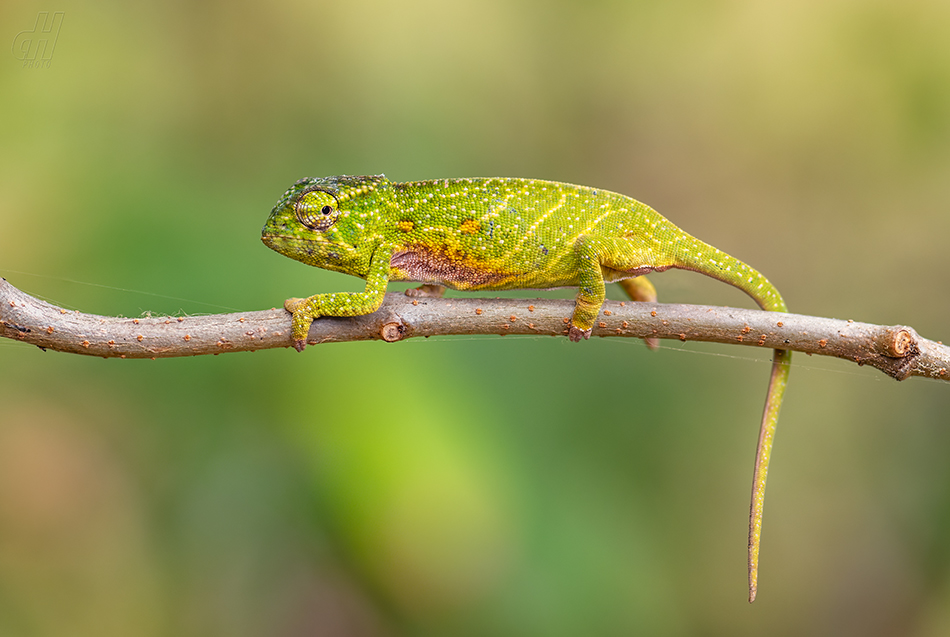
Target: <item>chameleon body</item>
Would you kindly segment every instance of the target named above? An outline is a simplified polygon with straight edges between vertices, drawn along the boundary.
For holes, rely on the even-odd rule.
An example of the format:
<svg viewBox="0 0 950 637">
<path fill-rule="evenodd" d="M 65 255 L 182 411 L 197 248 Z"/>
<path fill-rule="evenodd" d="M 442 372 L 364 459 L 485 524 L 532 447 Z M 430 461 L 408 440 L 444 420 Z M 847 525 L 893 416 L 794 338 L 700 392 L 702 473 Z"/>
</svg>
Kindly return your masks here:
<svg viewBox="0 0 950 637">
<path fill-rule="evenodd" d="M 785 303 L 776 288 L 755 269 L 684 232 L 651 208 L 628 197 L 604 190 L 548 181 L 509 178 L 453 179 L 396 183 L 380 175 L 300 179 L 283 194 L 263 228 L 262 240 L 268 247 L 303 263 L 356 276 L 367 280 L 364 292 L 319 294 L 303 299 L 287 299 L 284 307 L 292 313 L 292 336 L 296 349 L 303 350 L 312 320 L 321 316 L 348 316 L 372 313 L 382 304 L 388 281 L 421 281 L 425 293 L 438 294 L 446 288 L 469 291 L 532 288 L 578 287 L 576 303 L 567 334 L 572 342 L 588 338 L 605 298 L 605 283 L 619 282 L 634 300 L 657 300 L 654 288 L 642 275 L 674 268 L 693 270 L 742 289 L 765 310 L 786 311 Z M 750 602 L 755 598 L 765 482 L 776 423 L 789 371 L 790 352 L 776 349 L 756 454 L 749 531 L 749 578 Z"/>
</svg>

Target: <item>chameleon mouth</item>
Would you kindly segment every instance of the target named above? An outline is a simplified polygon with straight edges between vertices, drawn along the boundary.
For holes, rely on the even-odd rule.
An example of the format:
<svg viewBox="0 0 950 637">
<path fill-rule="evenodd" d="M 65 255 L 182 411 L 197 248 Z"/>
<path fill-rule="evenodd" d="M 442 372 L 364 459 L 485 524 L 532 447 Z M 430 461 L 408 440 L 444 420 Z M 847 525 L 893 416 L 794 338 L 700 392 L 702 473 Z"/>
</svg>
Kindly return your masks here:
<svg viewBox="0 0 950 637">
<path fill-rule="evenodd" d="M 276 234 L 262 234 L 261 240 L 269 248 L 279 253 L 307 264 L 330 269 L 336 269 L 338 263 L 354 256 L 352 247 L 341 244 L 334 244 L 324 241 L 316 241 L 296 236 Z"/>
<path fill-rule="evenodd" d="M 286 235 L 267 233 L 263 233 L 261 239 L 265 245 L 273 249 L 279 246 L 312 244 L 316 242 L 291 235 Z"/>
<path fill-rule="evenodd" d="M 268 234 L 264 233 L 261 238 L 262 242 L 269 248 L 280 253 L 292 256 L 291 253 L 304 249 L 307 242 L 296 237 L 276 234 Z"/>
</svg>

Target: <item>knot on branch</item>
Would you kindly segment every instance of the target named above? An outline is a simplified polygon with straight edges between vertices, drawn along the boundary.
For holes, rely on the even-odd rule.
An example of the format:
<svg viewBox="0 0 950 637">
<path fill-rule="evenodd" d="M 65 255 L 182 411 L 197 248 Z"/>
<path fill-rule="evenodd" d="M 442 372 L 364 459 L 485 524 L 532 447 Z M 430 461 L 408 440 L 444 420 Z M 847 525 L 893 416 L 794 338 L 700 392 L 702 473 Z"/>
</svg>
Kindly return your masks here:
<svg viewBox="0 0 950 637">
<path fill-rule="evenodd" d="M 918 342 L 919 337 L 913 329 L 905 326 L 895 326 L 885 329 L 882 333 L 882 337 L 878 342 L 882 359 L 877 367 L 885 373 L 899 381 L 908 378 L 914 369 L 916 360 L 920 355 L 920 348 Z"/>
<path fill-rule="evenodd" d="M 383 340 L 387 342 L 394 342 L 401 339 L 405 331 L 405 327 L 402 323 L 394 322 L 387 322 L 380 328 L 380 335 Z"/>
</svg>

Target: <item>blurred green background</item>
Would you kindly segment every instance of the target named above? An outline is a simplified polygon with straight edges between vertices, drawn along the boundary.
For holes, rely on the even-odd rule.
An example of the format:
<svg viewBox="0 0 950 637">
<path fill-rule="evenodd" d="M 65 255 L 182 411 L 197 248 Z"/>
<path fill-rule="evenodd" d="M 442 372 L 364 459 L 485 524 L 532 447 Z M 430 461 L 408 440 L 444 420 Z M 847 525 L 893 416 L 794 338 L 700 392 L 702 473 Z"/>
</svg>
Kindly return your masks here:
<svg viewBox="0 0 950 637">
<path fill-rule="evenodd" d="M 746 526 L 754 444 L 769 368 L 766 351 L 667 341 L 658 353 L 631 339 L 446 338 L 400 343 L 357 343 L 180 360 L 93 360 L 0 341 L 0 636 L 199 636 L 950 635 L 950 387 L 918 378 L 899 384 L 871 370 L 828 359 L 796 357 L 770 475 L 758 602 L 745 602 Z M 38 10 L 66 12 L 49 68 L 26 68 L 9 47 L 0 56 L 0 273 L 21 289 L 65 306 L 103 314 L 198 313 L 278 307 L 287 296 L 362 288 L 359 280 L 306 267 L 265 249 L 258 235 L 270 207 L 298 177 L 383 172 L 393 180 L 502 175 L 562 180 L 621 191 L 646 202 L 692 233 L 763 270 L 796 312 L 915 327 L 923 336 L 950 341 L 950 5 L 940 1 L 670 2 L 423 1 L 130 3 L 30 0 L 0 5 L 0 45 L 33 28 Z M 663 301 L 753 306 L 740 292 L 692 273 L 671 272 L 652 277 Z"/>
</svg>

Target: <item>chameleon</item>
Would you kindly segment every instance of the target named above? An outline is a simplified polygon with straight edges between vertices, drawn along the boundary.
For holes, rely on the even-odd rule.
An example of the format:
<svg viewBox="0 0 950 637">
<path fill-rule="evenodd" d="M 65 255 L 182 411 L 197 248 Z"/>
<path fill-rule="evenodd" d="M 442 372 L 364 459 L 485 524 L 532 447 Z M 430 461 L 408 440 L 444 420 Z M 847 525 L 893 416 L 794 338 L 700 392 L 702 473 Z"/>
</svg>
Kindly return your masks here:
<svg viewBox="0 0 950 637">
<path fill-rule="evenodd" d="M 352 316 L 372 313 L 380 307 L 389 281 L 412 281 L 424 284 L 406 294 L 441 296 L 446 287 L 466 291 L 578 287 L 567 335 L 572 343 L 588 339 L 605 299 L 605 283 L 617 282 L 634 301 L 657 301 L 656 289 L 643 275 L 675 268 L 695 271 L 744 290 L 764 311 L 788 311 L 779 291 L 759 271 L 690 235 L 645 204 L 612 191 L 551 181 L 511 178 L 460 178 L 398 183 L 383 176 L 340 176 L 300 179 L 287 190 L 274 207 L 262 231 L 262 241 L 273 250 L 306 264 L 359 277 L 367 281 L 363 292 L 326 293 L 285 300 L 284 307 L 292 316 L 292 336 L 294 348 L 303 352 L 312 320 L 322 316 Z M 777 421 L 790 369 L 790 351 L 776 349 L 774 356 L 755 457 L 750 513 L 748 548 L 749 602 L 756 596 L 766 478 Z"/>
</svg>

